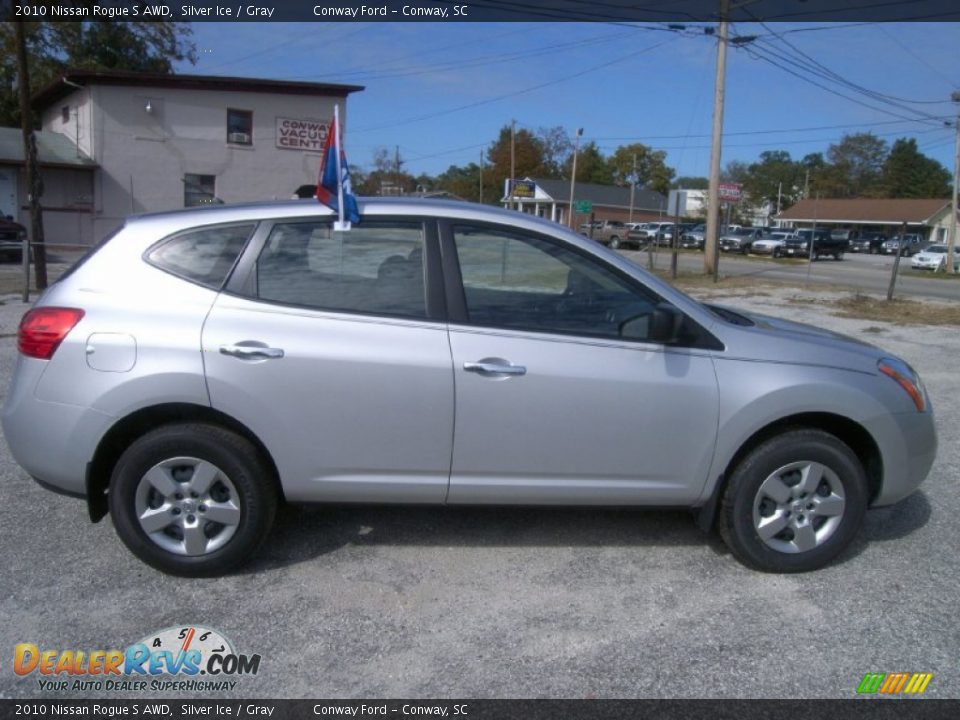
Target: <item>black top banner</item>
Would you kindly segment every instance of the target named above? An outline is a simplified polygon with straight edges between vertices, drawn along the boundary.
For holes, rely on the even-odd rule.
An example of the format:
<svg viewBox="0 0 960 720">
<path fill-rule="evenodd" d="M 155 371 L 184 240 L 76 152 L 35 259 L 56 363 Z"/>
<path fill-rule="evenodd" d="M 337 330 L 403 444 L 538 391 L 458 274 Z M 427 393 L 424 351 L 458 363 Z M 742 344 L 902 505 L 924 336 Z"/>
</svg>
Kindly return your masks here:
<svg viewBox="0 0 960 720">
<path fill-rule="evenodd" d="M 9 20 L 41 21 L 138 20 L 279 22 L 296 21 L 336 22 L 502 22 L 507 21 L 632 23 L 636 22 L 677 24 L 718 21 L 721 10 L 721 0 L 454 0 L 242 0 L 195 0 L 168 2 L 144 0 L 73 0 L 28 2 L 21 0 L 0 0 L 0 16 Z M 728 19 L 737 22 L 849 22 L 960 21 L 960 5 L 954 0 L 740 0 L 729 2 Z"/>
</svg>

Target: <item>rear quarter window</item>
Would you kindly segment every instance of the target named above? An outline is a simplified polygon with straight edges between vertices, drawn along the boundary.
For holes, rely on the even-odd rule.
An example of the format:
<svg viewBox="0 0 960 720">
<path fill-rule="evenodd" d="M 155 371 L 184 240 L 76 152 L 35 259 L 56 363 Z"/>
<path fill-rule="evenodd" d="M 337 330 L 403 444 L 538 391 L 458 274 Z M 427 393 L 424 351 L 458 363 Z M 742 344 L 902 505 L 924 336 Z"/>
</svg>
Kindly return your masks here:
<svg viewBox="0 0 960 720">
<path fill-rule="evenodd" d="M 163 240 L 149 250 L 145 256 L 147 262 L 162 270 L 209 288 L 219 291 L 256 226 L 254 223 L 236 225 L 197 228 L 178 233 Z"/>
</svg>

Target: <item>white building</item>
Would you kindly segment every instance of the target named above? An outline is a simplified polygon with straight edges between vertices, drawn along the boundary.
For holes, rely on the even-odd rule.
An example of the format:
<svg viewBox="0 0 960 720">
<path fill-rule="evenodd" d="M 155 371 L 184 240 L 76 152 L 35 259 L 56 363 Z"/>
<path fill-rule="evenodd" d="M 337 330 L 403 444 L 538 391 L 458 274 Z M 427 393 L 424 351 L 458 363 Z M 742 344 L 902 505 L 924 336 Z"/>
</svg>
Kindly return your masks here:
<svg viewBox="0 0 960 720">
<path fill-rule="evenodd" d="M 672 216 L 677 214 L 681 217 L 705 217 L 707 210 L 707 190 L 699 189 L 675 189 L 669 191 L 667 206 L 668 214 Z"/>
<path fill-rule="evenodd" d="M 41 114 L 42 136 L 55 133 L 68 141 L 83 164 L 89 186 L 64 190 L 45 176 L 45 230 L 48 242 L 92 242 L 118 226 L 127 215 L 221 202 L 229 203 L 291 197 L 298 186 L 316 181 L 320 154 L 336 103 L 346 133 L 346 101 L 348 94 L 364 89 L 358 86 L 207 76 L 148 74 L 111 71 L 77 71 L 66 74 L 37 94 L 33 102 Z M 26 192 L 21 179 L 16 202 L 25 225 Z"/>
</svg>

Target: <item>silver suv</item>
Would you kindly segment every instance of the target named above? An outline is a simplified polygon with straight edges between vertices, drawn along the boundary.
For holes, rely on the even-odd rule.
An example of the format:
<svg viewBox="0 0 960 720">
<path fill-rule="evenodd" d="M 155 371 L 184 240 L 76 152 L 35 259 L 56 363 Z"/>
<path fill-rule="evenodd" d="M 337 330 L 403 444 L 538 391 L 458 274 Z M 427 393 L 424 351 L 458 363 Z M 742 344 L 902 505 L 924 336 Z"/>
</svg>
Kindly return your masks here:
<svg viewBox="0 0 960 720">
<path fill-rule="evenodd" d="M 692 508 L 704 529 L 717 528 L 739 560 L 759 570 L 792 572 L 819 568 L 850 544 L 868 507 L 890 505 L 911 494 L 927 475 L 936 452 L 933 412 L 920 379 L 907 363 L 880 350 L 817 328 L 698 303 L 607 248 L 552 223 L 513 212 L 437 200 L 373 199 L 360 201 L 363 220 L 347 232 L 334 231 L 329 210 L 304 202 L 215 207 L 136 217 L 52 286 L 23 318 L 18 333 L 19 357 L 3 412 L 4 433 L 16 459 L 30 475 L 52 490 L 84 498 L 93 521 L 109 512 L 121 540 L 142 560 L 168 573 L 192 576 L 221 574 L 249 560 L 266 536 L 279 502 L 651 506 Z"/>
</svg>

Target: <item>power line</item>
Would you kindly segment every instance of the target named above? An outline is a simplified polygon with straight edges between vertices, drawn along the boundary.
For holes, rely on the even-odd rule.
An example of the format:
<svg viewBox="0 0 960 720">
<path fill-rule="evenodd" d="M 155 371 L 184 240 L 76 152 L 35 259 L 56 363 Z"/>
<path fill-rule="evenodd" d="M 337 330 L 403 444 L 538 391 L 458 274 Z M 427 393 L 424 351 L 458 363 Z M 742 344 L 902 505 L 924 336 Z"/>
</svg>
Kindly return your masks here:
<svg viewBox="0 0 960 720">
<path fill-rule="evenodd" d="M 362 128 L 354 128 L 354 133 L 368 132 L 387 129 L 447 115 L 500 101 L 512 97 L 518 96 L 574 79 L 632 58 L 653 50 L 665 44 L 665 42 L 660 42 L 642 49 L 588 68 L 579 72 L 565 75 L 559 78 L 483 100 L 428 114 L 399 120 L 395 120 L 387 124 Z"/>
<path fill-rule="evenodd" d="M 774 30 L 761 19 L 756 17 L 747 7 L 743 10 L 772 35 L 793 52 L 793 59 L 795 63 L 800 58 L 798 64 L 805 67 L 812 72 L 826 80 L 835 82 L 859 93 L 881 102 L 885 101 L 892 105 L 901 109 L 914 112 L 919 115 L 925 114 L 903 104 L 938 104 L 942 101 L 922 101 L 900 98 L 868 89 L 846 78 L 832 70 L 799 48 Z M 769 43 L 769 38 L 761 38 L 761 42 Z M 778 46 L 776 49 L 783 50 Z"/>
<path fill-rule="evenodd" d="M 724 137 L 751 135 L 792 133 L 814 131 L 882 126 L 894 124 L 913 123 L 924 122 L 920 120 L 907 119 L 909 120 L 895 120 L 866 123 L 858 123 L 792 128 L 724 132 Z M 641 141 L 646 140 L 699 138 L 710 137 L 708 133 L 702 134 L 651 135 L 639 136 L 610 136 L 594 137 L 593 140 L 632 140 Z M 948 120 L 953 116 L 943 116 L 940 120 Z"/>
</svg>

